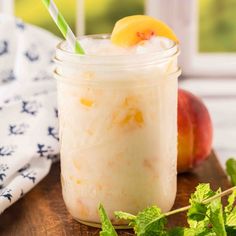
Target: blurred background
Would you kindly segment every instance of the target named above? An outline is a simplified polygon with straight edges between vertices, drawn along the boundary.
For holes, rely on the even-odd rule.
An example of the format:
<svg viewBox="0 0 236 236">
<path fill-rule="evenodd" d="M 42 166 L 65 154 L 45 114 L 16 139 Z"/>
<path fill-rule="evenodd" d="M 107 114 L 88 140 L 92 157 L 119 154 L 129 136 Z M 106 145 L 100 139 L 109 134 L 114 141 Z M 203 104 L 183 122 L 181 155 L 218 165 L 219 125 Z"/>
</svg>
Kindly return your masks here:
<svg viewBox="0 0 236 236">
<path fill-rule="evenodd" d="M 236 19 L 235 21 L 236 4 L 236 0 L 199 0 L 198 7 L 199 22 L 198 33 L 198 48 L 199 52 L 236 52 Z M 145 10 L 145 0 L 101 0 L 97 1 L 91 0 L 84 0 L 85 20 L 85 34 L 104 33 L 112 32 L 111 31 L 115 22 L 122 17 L 134 14 L 143 14 Z M 59 36 L 62 36 L 55 26 L 40 0 L 15 0 L 15 15 L 30 23 L 35 24 L 51 31 Z M 75 30 L 76 16 L 76 0 L 55 0 L 55 1 L 74 30 Z"/>
<path fill-rule="evenodd" d="M 110 33 L 115 22 L 124 16 L 136 14 L 148 14 L 154 16 L 163 20 L 173 28 L 180 40 L 181 53 L 179 63 L 182 70 L 182 75 L 180 79 L 180 87 L 184 88 L 199 96 L 203 99 L 209 110 L 214 124 L 214 147 L 221 161 L 223 166 L 226 159 L 230 156 L 236 156 L 236 75 L 236 0 L 96 0 L 54 0 L 59 8 L 75 32 L 82 34 Z M 0 0 L 0 12 L 2 7 L 13 14 L 27 22 L 44 28 L 61 37 L 60 33 L 40 0 Z"/>
<path fill-rule="evenodd" d="M 144 14 L 144 0 L 101 0 L 97 1 L 91 0 L 84 0 L 85 27 L 85 34 L 105 33 L 109 33 L 112 29 L 115 22 L 122 17 L 129 15 L 138 14 Z M 16 0 L 16 5 L 15 10 L 16 16 L 20 17 L 26 21 L 47 29 L 61 37 L 60 32 L 56 28 L 48 13 L 45 9 L 40 0 Z M 76 11 L 77 9 L 76 4 L 76 0 L 55 0 L 55 4 L 56 3 L 66 19 L 72 27 L 75 32 L 76 29 Z"/>
<path fill-rule="evenodd" d="M 199 34 L 199 52 L 236 52 L 236 23 L 235 19 L 236 7 L 236 0 L 199 0 Z"/>
</svg>

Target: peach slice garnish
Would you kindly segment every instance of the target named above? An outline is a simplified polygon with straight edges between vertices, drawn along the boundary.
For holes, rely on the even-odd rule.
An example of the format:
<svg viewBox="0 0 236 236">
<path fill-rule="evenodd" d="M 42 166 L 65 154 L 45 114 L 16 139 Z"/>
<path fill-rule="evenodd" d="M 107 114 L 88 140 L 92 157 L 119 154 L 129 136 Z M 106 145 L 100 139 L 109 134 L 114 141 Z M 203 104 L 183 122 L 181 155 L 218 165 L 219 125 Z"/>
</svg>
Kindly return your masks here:
<svg viewBox="0 0 236 236">
<path fill-rule="evenodd" d="M 127 47 L 136 45 L 143 42 L 143 41 L 148 40 L 153 36 L 162 36 L 170 39 L 176 42 L 177 43 L 179 43 L 179 41 L 172 29 L 167 25 L 163 22 L 152 17 L 145 15 L 133 15 L 135 16 L 130 16 L 123 18 L 116 23 L 113 30 L 111 35 L 111 39 L 112 43 L 120 46 Z"/>
</svg>

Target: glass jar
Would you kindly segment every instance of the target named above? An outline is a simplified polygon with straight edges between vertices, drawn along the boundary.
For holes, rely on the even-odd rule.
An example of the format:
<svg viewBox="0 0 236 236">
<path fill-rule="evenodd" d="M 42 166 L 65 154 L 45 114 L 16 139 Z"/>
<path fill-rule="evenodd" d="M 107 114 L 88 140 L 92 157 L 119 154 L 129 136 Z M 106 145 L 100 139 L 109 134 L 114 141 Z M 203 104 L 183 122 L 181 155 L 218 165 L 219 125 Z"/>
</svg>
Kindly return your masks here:
<svg viewBox="0 0 236 236">
<path fill-rule="evenodd" d="M 113 224 L 120 225 L 125 223 L 115 219 L 113 211 L 120 210 L 134 214 L 148 206 L 156 205 L 165 212 L 171 209 L 175 199 L 177 174 L 176 168 L 177 158 L 177 79 L 180 73 L 177 63 L 177 57 L 179 53 L 178 45 L 173 43 L 167 50 L 133 55 L 79 55 L 68 52 L 66 43 L 62 41 L 57 48 L 55 60 L 56 64 L 55 76 L 57 80 L 58 94 L 61 165 L 61 177 L 64 201 L 68 210 L 75 219 L 84 223 L 95 226 L 99 224 L 99 219 L 97 210 L 99 203 L 103 204 Z M 95 35 L 90 37 L 97 39 L 105 38 L 105 35 Z"/>
</svg>

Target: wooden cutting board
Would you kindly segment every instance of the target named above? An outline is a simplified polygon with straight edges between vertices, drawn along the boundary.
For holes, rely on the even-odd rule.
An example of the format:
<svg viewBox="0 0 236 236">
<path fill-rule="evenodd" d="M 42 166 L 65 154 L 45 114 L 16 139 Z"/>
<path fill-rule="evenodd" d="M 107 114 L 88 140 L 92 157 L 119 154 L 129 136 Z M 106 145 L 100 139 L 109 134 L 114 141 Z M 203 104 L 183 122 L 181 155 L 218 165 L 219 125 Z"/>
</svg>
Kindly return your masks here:
<svg viewBox="0 0 236 236">
<path fill-rule="evenodd" d="M 72 219 L 66 209 L 62 199 L 60 180 L 59 176 L 60 172 L 60 168 L 59 163 L 53 165 L 49 175 L 29 193 L 8 209 L 0 216 L 0 235 L 7 236 L 35 236 L 52 235 L 58 236 L 62 235 L 71 236 L 75 235 L 80 236 L 92 236 L 99 235 L 99 229 L 88 227 L 81 224 Z M 188 200 L 195 187 L 201 182 L 209 182 L 214 190 L 221 186 L 223 190 L 231 186 L 214 153 L 212 153 L 207 161 L 202 165 L 195 169 L 192 173 L 184 174 L 178 176 L 178 191 L 174 207 L 176 208 L 188 205 Z M 186 225 L 185 213 L 172 216 L 169 220 L 169 226 L 182 225 Z M 133 235 L 131 230 L 127 230 L 123 231 L 119 231 L 119 235 L 126 236 Z"/>
</svg>

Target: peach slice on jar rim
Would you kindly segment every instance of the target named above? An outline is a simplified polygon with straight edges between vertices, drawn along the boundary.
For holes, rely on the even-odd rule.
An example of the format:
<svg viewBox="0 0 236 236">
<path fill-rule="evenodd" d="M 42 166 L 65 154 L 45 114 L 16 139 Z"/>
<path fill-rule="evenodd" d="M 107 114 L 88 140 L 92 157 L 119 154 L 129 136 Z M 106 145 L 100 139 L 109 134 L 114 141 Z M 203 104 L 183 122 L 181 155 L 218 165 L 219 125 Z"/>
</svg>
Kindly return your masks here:
<svg viewBox="0 0 236 236">
<path fill-rule="evenodd" d="M 160 36 L 168 38 L 172 40 L 177 43 L 179 43 L 179 41 L 177 37 L 171 28 L 166 24 L 160 20 L 158 20 L 152 17 L 145 15 L 133 15 L 135 16 L 131 16 L 125 17 L 116 22 L 116 23 L 112 32 L 111 36 L 111 40 L 113 44 L 120 46 L 127 47 L 136 45 L 142 43 L 147 40 L 154 36 Z"/>
</svg>

